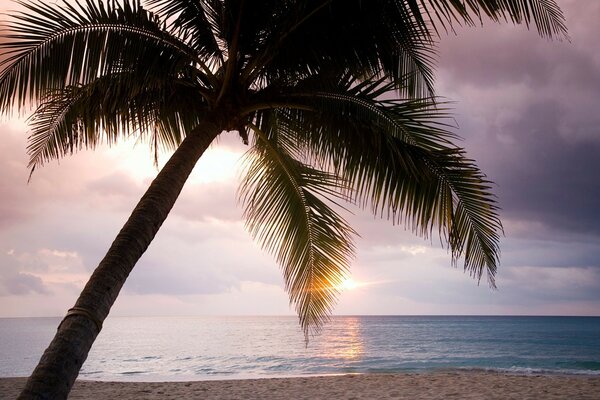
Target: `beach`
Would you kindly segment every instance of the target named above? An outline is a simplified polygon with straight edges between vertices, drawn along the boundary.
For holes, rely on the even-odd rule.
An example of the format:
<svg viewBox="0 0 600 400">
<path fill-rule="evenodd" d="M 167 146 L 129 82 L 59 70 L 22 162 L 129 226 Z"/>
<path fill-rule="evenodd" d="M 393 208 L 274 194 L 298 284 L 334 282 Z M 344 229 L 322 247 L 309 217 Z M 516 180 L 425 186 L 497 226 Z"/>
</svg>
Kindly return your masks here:
<svg viewBox="0 0 600 400">
<path fill-rule="evenodd" d="M 370 374 L 281 378 L 180 382 L 110 382 L 77 380 L 69 399 L 121 400 L 136 399 L 268 399 L 322 399 L 483 399 L 584 399 L 597 400 L 600 392 L 600 377 L 568 375 L 521 375 L 492 372 L 449 371 L 441 372 L 386 374 Z M 15 399 L 25 382 L 25 378 L 0 378 L 0 399 Z"/>
</svg>

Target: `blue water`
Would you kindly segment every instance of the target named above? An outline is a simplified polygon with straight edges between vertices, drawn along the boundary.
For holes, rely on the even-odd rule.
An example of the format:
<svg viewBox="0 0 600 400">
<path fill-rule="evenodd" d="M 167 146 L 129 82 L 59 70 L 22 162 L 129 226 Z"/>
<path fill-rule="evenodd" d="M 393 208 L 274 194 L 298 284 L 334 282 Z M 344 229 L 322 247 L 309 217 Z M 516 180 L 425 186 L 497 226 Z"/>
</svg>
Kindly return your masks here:
<svg viewBox="0 0 600 400">
<path fill-rule="evenodd" d="M 554 317 L 359 316 L 355 317 L 335 317 L 306 347 L 295 317 L 117 317 L 108 319 L 80 374 L 81 378 L 104 380 L 190 380 L 353 373 L 426 371 L 440 369 L 473 369 L 496 370 L 520 373 L 559 373 L 600 375 L 600 317 Z M 23 318 L 19 319 L 0 319 L 0 377 L 29 375 L 54 332 L 59 318 Z"/>
</svg>

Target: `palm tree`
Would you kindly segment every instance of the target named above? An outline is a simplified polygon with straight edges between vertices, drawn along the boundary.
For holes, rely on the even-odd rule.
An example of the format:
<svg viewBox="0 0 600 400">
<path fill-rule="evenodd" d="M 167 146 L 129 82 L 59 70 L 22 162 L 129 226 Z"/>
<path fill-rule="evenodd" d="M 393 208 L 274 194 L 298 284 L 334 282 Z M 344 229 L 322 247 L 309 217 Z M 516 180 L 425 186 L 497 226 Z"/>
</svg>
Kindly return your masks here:
<svg viewBox="0 0 600 400">
<path fill-rule="evenodd" d="M 150 142 L 155 152 L 165 148 L 175 151 L 147 190 L 87 283 L 74 307 L 69 310 L 19 398 L 60 399 L 67 395 L 124 282 L 166 218 L 198 158 L 223 131 L 237 131 L 248 148 L 245 173 L 239 194 L 250 234 L 281 264 L 286 287 L 307 339 L 325 322 L 353 257 L 355 232 L 333 208 L 343 200 L 370 208 L 374 214 L 409 225 L 418 235 L 429 236 L 435 228 L 450 250 L 453 263 L 464 258 L 464 269 L 479 281 L 485 272 L 489 285 L 494 286 L 501 226 L 489 181 L 455 143 L 446 109 L 433 98 L 433 67 L 437 32 L 452 30 L 455 24 L 473 24 L 483 17 L 535 25 L 543 37 L 567 36 L 562 13 L 553 0 L 148 0 L 149 12 L 135 0 L 55 4 L 34 0 L 22 0 L 26 11 L 14 14 L 4 39 L 0 78 L 0 108 L 6 113 L 33 109 L 28 149 L 31 172 L 46 162 L 134 134 Z"/>
</svg>

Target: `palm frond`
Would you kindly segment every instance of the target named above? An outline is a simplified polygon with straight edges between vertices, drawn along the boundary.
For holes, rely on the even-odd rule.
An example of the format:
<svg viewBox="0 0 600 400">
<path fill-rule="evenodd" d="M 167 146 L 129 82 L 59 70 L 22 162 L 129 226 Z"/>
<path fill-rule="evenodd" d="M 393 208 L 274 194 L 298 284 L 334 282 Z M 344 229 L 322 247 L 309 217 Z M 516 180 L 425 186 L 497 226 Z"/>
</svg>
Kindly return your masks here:
<svg viewBox="0 0 600 400">
<path fill-rule="evenodd" d="M 100 1 L 87 0 L 85 4 L 74 6 L 69 3 L 55 4 L 35 0 L 21 3 L 29 12 L 15 15 L 8 25 L 10 33 L 4 36 L 8 41 L 1 44 L 0 48 L 5 58 L 0 65 L 0 109 L 7 111 L 16 106 L 20 108 L 45 96 L 46 92 L 80 84 L 86 84 L 101 76 L 137 65 L 142 61 L 153 64 L 153 58 L 149 55 L 161 56 L 154 58 L 162 63 L 163 68 L 180 68 L 198 62 L 195 53 L 182 42 L 165 31 L 157 17 L 143 9 L 138 3 L 125 1 L 122 5 L 116 2 L 105 3 Z"/>
<path fill-rule="evenodd" d="M 148 5 L 160 15 L 162 20 L 167 22 L 167 29 L 192 48 L 199 54 L 204 55 L 205 61 L 214 70 L 224 63 L 222 52 L 224 45 L 220 36 L 221 22 L 223 11 L 223 5 L 221 1 L 213 0 L 147 0 Z"/>
<path fill-rule="evenodd" d="M 517 24 L 535 25 L 542 36 L 551 37 L 567 37 L 564 16 L 554 0 L 375 0 L 368 1 L 354 0 L 333 1 L 315 0 L 284 2 L 275 2 L 271 0 L 262 2 L 251 8 L 255 13 L 246 36 L 257 37 L 252 46 L 248 46 L 247 51 L 250 55 L 242 73 L 242 79 L 246 82 L 253 82 L 262 87 L 283 80 L 287 82 L 330 70 L 350 72 L 355 78 L 370 76 L 384 76 L 395 84 L 400 93 L 414 98 L 434 95 L 433 72 L 436 57 L 435 38 L 439 26 L 451 31 L 453 23 L 474 24 L 474 18 L 480 21 L 484 15 L 494 21 L 509 20 Z"/>
<path fill-rule="evenodd" d="M 485 271 L 492 287 L 499 259 L 499 239 L 502 228 L 490 182 L 457 144 L 447 109 L 433 95 L 433 73 L 438 29 L 453 31 L 453 24 L 472 25 L 485 18 L 536 27 L 542 37 L 567 37 L 563 14 L 554 0 L 147 0 L 156 13 L 145 10 L 138 0 L 85 0 L 55 4 L 37 0 L 21 0 L 26 12 L 14 15 L 0 44 L 0 113 L 36 105 L 28 148 L 32 170 L 45 162 L 102 142 L 112 143 L 122 136 L 135 133 L 155 146 L 174 147 L 206 117 L 229 129 L 238 128 L 244 141 L 250 128 L 255 141 L 248 155 L 247 172 L 240 189 L 249 231 L 282 265 L 285 283 L 306 336 L 318 329 L 329 314 L 354 253 L 352 228 L 329 206 L 341 200 L 357 203 L 377 215 L 408 226 L 417 234 L 428 238 L 435 227 L 451 252 L 453 263 L 464 257 L 464 269 L 480 281 Z"/>
<path fill-rule="evenodd" d="M 446 30 L 451 30 L 453 23 L 464 23 L 468 25 L 474 25 L 476 20 L 481 22 L 483 17 L 485 16 L 496 22 L 505 21 L 510 21 L 516 24 L 524 24 L 529 28 L 533 23 L 541 36 L 549 38 L 568 38 L 564 15 L 555 0 L 423 0 L 409 0 L 415 9 L 421 8 L 423 14 L 427 14 L 433 24 L 439 23 Z"/>
<path fill-rule="evenodd" d="M 286 134 L 306 148 L 317 165 L 328 167 L 346 183 L 347 194 L 364 207 L 370 205 L 375 214 L 409 226 L 416 233 L 427 238 L 435 225 L 451 250 L 454 263 L 459 257 L 465 256 L 464 269 L 479 280 L 485 270 L 492 287 L 498 261 L 499 233 L 502 229 L 490 183 L 472 161 L 464 157 L 464 151 L 453 144 L 455 136 L 450 130 L 447 112 L 431 99 L 413 100 L 381 100 L 394 86 L 383 81 L 357 83 L 344 77 L 337 81 L 338 89 L 333 90 L 336 83 L 330 83 L 328 92 L 297 92 L 284 98 L 290 103 L 296 102 L 305 106 L 279 110 L 279 116 L 289 128 L 281 131 L 280 136 Z"/>
<path fill-rule="evenodd" d="M 159 148 L 175 149 L 185 137 L 185 133 L 191 131 L 198 123 L 203 114 L 202 106 L 203 98 L 185 82 L 174 79 L 154 80 L 152 85 L 129 85 L 130 82 L 141 80 L 130 76 L 139 74 L 139 71 L 126 71 L 99 78 L 86 85 L 71 86 L 49 92 L 31 117 L 31 130 L 27 149 L 30 156 L 29 166 L 32 170 L 48 161 L 60 158 L 84 148 L 92 149 L 101 143 L 113 144 L 121 137 L 126 137 L 137 133 L 141 139 L 148 139 L 157 154 Z M 190 113 L 189 104 L 195 104 L 197 109 Z"/>
<path fill-rule="evenodd" d="M 244 204 L 247 228 L 264 249 L 274 254 L 282 267 L 286 290 L 290 293 L 290 301 L 297 311 L 307 341 L 310 334 L 316 332 L 327 318 L 339 292 L 340 286 L 347 274 L 350 260 L 353 256 L 354 250 L 352 239 L 354 230 L 320 198 L 335 196 L 340 187 L 340 181 L 333 175 L 313 168 L 294 159 L 295 143 L 280 140 L 276 120 L 273 115 L 263 115 L 258 123 L 262 128 L 251 124 L 256 140 L 247 158 L 247 171 L 240 188 L 240 198 Z"/>
<path fill-rule="evenodd" d="M 362 1 L 358 0 L 336 1 L 311 0 L 286 3 L 273 7 L 273 11 L 264 15 L 262 19 L 267 21 L 259 35 L 265 39 L 256 41 L 257 48 L 253 52 L 242 73 L 242 79 L 263 82 L 264 86 L 282 80 L 289 81 L 327 70 L 348 71 L 356 77 L 373 76 L 386 76 L 395 83 L 397 89 L 412 96 L 420 96 L 433 93 L 433 70 L 435 52 L 433 40 L 424 22 L 414 18 L 413 11 L 405 2 L 391 1 Z"/>
</svg>

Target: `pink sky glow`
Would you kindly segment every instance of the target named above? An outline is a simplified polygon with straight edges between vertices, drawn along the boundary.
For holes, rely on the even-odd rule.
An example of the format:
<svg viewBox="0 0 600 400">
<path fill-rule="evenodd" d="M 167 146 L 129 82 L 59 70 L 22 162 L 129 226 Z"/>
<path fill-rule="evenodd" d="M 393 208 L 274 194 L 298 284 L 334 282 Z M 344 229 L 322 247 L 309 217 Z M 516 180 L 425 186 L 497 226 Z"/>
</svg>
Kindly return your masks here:
<svg viewBox="0 0 600 400">
<path fill-rule="evenodd" d="M 335 314 L 483 314 L 600 315 L 600 156 L 600 115 L 597 111 L 600 98 L 600 1 L 558 0 L 566 14 L 572 42 L 549 42 L 519 27 L 485 24 L 484 28 L 463 29 L 441 40 L 437 93 L 453 101 L 463 146 L 495 183 L 505 228 L 497 292 L 450 266 L 450 256 L 436 238 L 425 240 L 414 236 L 411 232 L 357 209 L 346 215 L 360 235 L 351 277 L 362 284 L 341 294 Z M 0 317 L 59 316 L 72 306 L 83 285 L 156 172 L 148 145 L 132 139 L 115 147 L 82 152 L 38 169 L 29 185 L 26 149 L 28 129 L 24 119 L 2 119 L 0 129 Z M 270 255 L 262 252 L 243 227 L 242 210 L 235 199 L 242 154 L 247 150 L 235 134 L 227 134 L 201 159 L 166 223 L 131 275 L 111 315 L 292 315 L 278 266 Z M 15 8 L 6 0 L 0 0 L 0 12 Z"/>
</svg>

